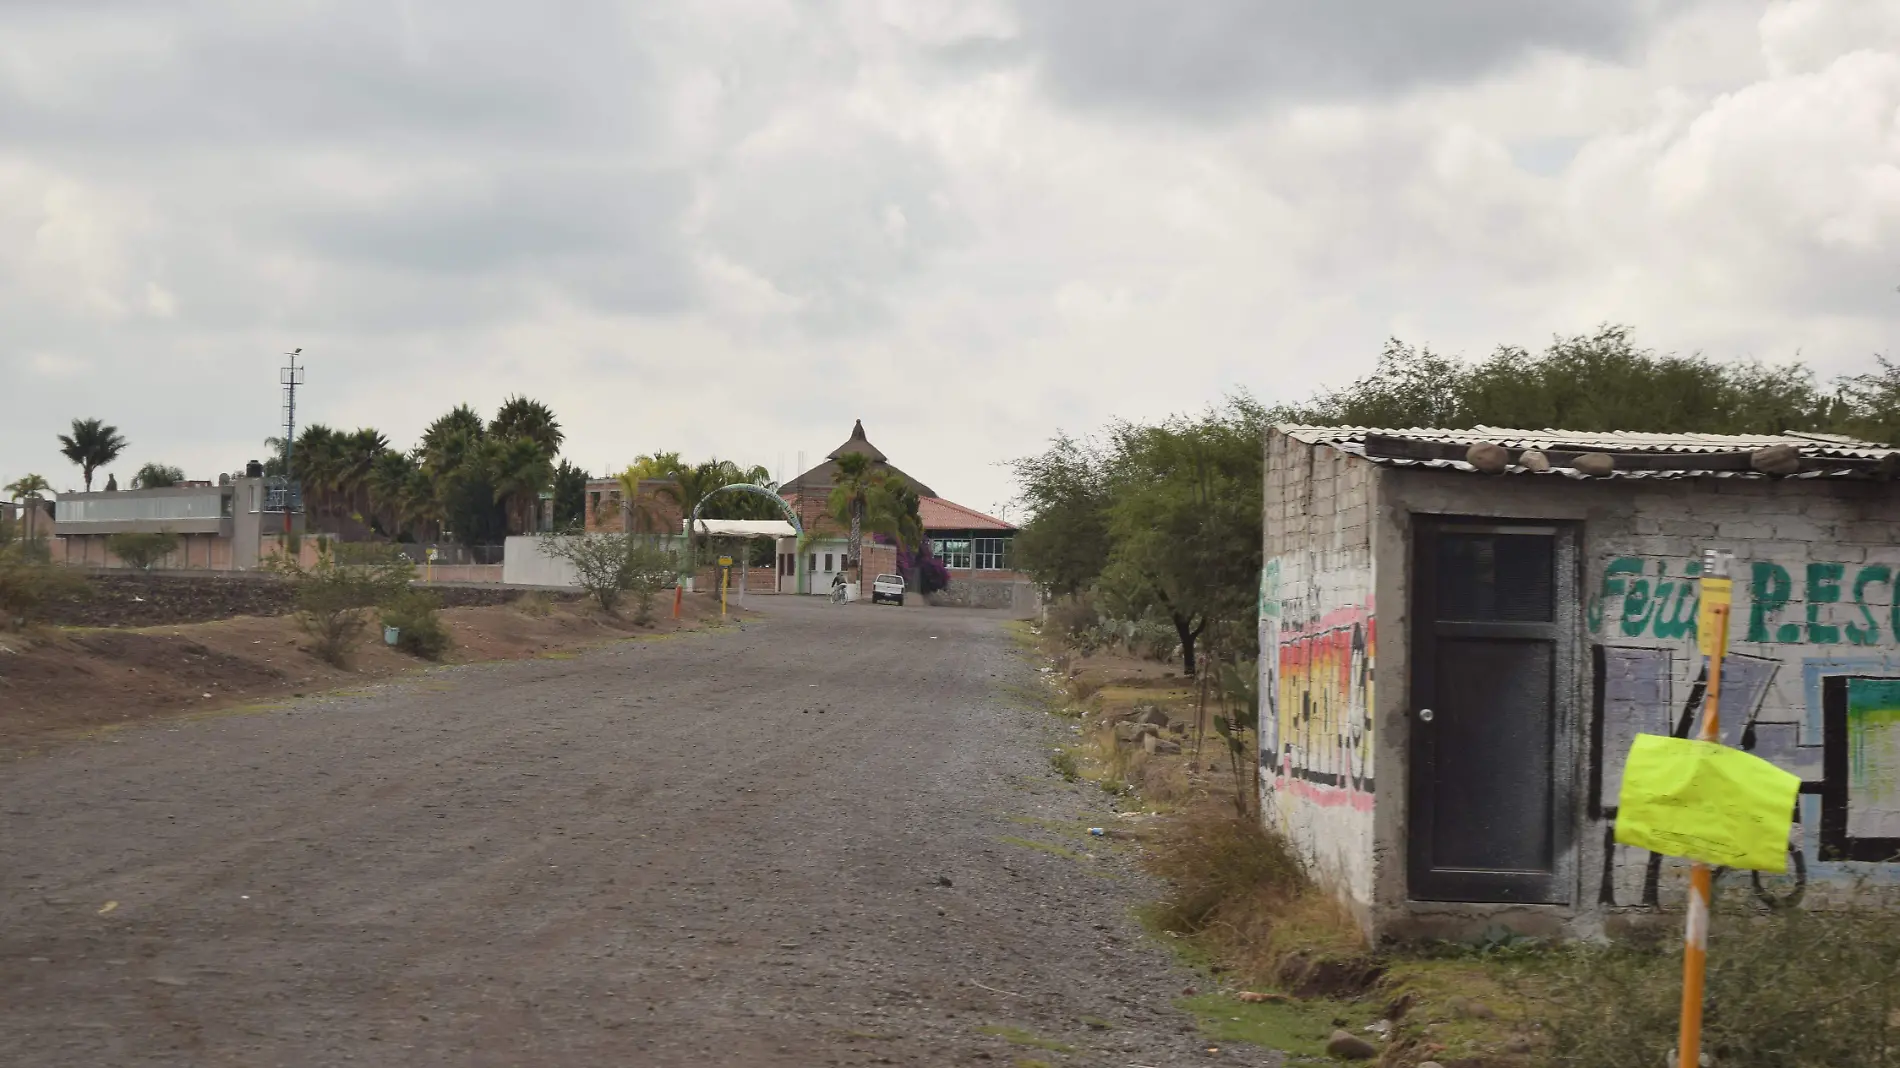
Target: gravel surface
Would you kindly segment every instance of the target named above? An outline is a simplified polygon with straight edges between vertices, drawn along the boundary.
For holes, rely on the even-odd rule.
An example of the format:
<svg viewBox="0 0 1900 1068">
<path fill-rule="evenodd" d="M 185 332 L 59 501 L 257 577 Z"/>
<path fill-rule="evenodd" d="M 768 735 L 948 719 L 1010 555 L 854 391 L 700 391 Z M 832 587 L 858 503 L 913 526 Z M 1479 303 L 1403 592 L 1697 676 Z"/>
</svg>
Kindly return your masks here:
<svg viewBox="0 0 1900 1068">
<path fill-rule="evenodd" d="M 1035 707 L 1036 677 L 994 613 L 762 599 L 766 617 L 741 629 L 621 643 L 571 658 L 464 666 L 270 709 L 134 728 L 0 766 L 0 1065 L 1018 1065 L 1271 1064 L 1275 1054 L 1228 1048 L 1213 1055 L 1172 1003 L 1195 978 L 1140 932 L 1130 909 L 1158 892 L 1114 846 L 1085 830 L 1117 822 L 1102 793 L 1058 779 L 1046 757 L 1067 726 Z"/>
</svg>

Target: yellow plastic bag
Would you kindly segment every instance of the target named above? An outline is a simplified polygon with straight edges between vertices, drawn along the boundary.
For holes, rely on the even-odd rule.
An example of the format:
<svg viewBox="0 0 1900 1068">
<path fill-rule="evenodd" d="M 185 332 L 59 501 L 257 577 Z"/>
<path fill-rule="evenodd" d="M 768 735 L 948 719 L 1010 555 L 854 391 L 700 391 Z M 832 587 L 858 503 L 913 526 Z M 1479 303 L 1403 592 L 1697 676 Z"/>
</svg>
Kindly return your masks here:
<svg viewBox="0 0 1900 1068">
<path fill-rule="evenodd" d="M 1634 740 L 1623 775 L 1614 835 L 1618 843 L 1719 866 L 1775 872 L 1785 871 L 1799 777 L 1750 754 L 1715 743 L 1642 734 Z"/>
</svg>

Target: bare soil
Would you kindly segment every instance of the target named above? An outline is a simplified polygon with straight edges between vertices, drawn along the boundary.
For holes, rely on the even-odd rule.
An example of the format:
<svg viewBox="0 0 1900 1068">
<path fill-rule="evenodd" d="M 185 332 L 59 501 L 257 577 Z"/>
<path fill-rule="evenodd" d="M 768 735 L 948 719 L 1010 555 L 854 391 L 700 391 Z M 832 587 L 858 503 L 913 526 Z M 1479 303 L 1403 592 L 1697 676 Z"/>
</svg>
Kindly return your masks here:
<svg viewBox="0 0 1900 1068">
<path fill-rule="evenodd" d="M 380 626 L 374 626 L 345 669 L 329 665 L 310 653 L 308 638 L 290 616 L 241 617 L 216 621 L 141 628 L 42 628 L 24 633 L 0 633 L 0 755 L 78 732 L 122 726 L 157 715 L 213 712 L 248 702 L 317 692 L 417 670 L 431 664 L 383 645 Z M 445 664 L 557 654 L 608 641 L 694 629 L 719 616 L 717 602 L 705 597 L 687 597 L 680 621 L 672 620 L 670 603 L 661 607 L 651 625 L 641 626 L 599 613 L 584 601 L 527 601 L 503 606 L 445 609 L 441 614 L 456 643 Z"/>
<path fill-rule="evenodd" d="M 761 598 L 759 621 L 654 640 L 612 642 L 573 657 L 460 665 L 213 716 L 164 718 L 55 745 L 0 767 L 0 1065 L 1097 1065 L 1278 1064 L 1278 1055 L 1240 1046 L 1211 1050 L 1175 1002 L 1202 981 L 1140 930 L 1132 908 L 1160 893 L 1111 839 L 1087 831 L 1119 824 L 1106 793 L 1059 777 L 1048 759 L 1070 724 L 1046 714 L 1042 683 L 995 614 L 955 609 L 904 610 Z"/>
</svg>

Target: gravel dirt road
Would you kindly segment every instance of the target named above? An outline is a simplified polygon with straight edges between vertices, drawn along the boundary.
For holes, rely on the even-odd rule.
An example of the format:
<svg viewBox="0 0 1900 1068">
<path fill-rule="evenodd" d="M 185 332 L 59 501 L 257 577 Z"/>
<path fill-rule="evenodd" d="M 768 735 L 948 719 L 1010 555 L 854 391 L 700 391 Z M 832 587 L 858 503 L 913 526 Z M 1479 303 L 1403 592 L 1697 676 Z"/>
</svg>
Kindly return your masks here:
<svg viewBox="0 0 1900 1068">
<path fill-rule="evenodd" d="M 1230 1048 L 1213 1055 L 1172 1003 L 1195 978 L 1139 932 L 1130 909 L 1156 893 L 1123 856 L 1084 829 L 1117 822 L 1101 792 L 1061 781 L 1046 759 L 1064 727 L 1034 705 L 1035 675 L 995 614 L 763 600 L 765 617 L 740 629 L 622 643 L 569 658 L 461 666 L 261 711 L 140 726 L 0 765 L 0 1064 L 44 1066 L 590 1065 L 1097 1065 L 1274 1064 L 1274 1054 Z"/>
</svg>

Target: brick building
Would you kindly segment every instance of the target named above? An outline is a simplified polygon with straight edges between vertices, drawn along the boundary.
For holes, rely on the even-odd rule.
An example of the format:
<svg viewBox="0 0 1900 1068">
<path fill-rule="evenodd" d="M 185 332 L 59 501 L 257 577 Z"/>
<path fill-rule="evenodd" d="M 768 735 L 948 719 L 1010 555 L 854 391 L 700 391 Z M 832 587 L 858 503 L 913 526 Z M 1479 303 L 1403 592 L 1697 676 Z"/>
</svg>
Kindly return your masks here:
<svg viewBox="0 0 1900 1068">
<path fill-rule="evenodd" d="M 1682 865 L 1611 840 L 1623 760 L 1635 733 L 1693 735 L 1707 675 L 1694 641 L 1701 550 L 1718 547 L 1735 553 L 1735 624 L 1722 675 L 1723 739 L 1801 776 L 1789 876 L 1769 876 L 1755 893 L 1776 897 L 1801 887 L 1811 902 L 1862 884 L 1893 886 L 1900 871 L 1900 555 L 1900 452 L 1823 434 L 1752 437 L 1500 430 L 1446 431 L 1283 426 L 1267 435 L 1260 623 L 1262 813 L 1296 845 L 1373 936 L 1465 935 L 1499 924 L 1531 933 L 1591 935 L 1682 894 Z"/>
<path fill-rule="evenodd" d="M 1016 528 L 1004 521 L 943 498 L 928 485 L 891 464 L 888 457 L 869 441 L 860 419 L 845 442 L 827 454 L 825 461 L 782 485 L 781 491 L 809 535 L 804 548 L 808 593 L 826 593 L 835 575 L 848 572 L 848 527 L 831 517 L 827 501 L 836 483 L 839 458 L 850 453 L 868 456 L 874 469 L 902 477 L 919 496 L 919 516 L 936 555 L 950 575 L 950 587 L 932 597 L 936 602 L 981 607 L 1022 609 L 1033 604 L 1033 593 L 1027 576 L 1013 568 L 1012 551 Z M 868 536 L 864 537 L 864 575 L 898 572 L 896 547 L 878 545 Z M 789 538 L 778 545 L 780 589 L 792 593 L 797 579 L 797 548 Z"/>
</svg>

